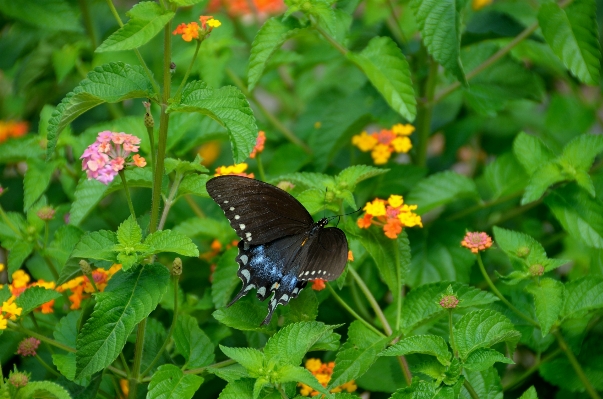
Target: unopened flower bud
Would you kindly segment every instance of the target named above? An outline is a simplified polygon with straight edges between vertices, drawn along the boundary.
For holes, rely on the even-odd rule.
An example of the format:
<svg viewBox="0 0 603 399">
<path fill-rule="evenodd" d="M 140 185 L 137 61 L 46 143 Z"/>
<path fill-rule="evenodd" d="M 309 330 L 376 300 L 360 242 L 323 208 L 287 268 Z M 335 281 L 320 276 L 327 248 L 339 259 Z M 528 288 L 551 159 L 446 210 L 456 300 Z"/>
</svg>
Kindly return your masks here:
<svg viewBox="0 0 603 399">
<path fill-rule="evenodd" d="M 533 277 L 542 276 L 544 273 L 544 267 L 540 264 L 534 264 L 529 267 L 529 272 Z"/>
<path fill-rule="evenodd" d="M 182 274 L 182 262 L 180 258 L 178 257 L 176 258 L 175 258 L 172 265 L 172 269 L 171 274 L 175 276 L 178 276 Z"/>
<path fill-rule="evenodd" d="M 90 264 L 86 261 L 82 259 L 79 263 L 80 267 L 81 270 L 84 275 L 90 275 L 91 271 L 91 269 Z"/>
<path fill-rule="evenodd" d="M 154 126 L 154 120 L 150 110 L 151 104 L 150 102 L 143 102 L 143 106 L 145 107 L 146 111 L 144 118 L 144 121 L 145 127 L 149 128 L 153 128 Z"/>
<path fill-rule="evenodd" d="M 528 256 L 530 252 L 530 248 L 525 246 L 521 246 L 523 247 L 518 248 L 516 252 L 516 255 L 521 258 L 524 258 Z"/>
<path fill-rule="evenodd" d="M 459 299 L 454 295 L 445 295 L 440 299 L 439 303 L 443 308 L 448 309 L 456 308 L 459 303 Z"/>
<path fill-rule="evenodd" d="M 40 219 L 47 221 L 51 220 L 53 219 L 56 212 L 51 206 L 44 206 L 38 210 L 37 215 Z"/>
<path fill-rule="evenodd" d="M 36 351 L 40 343 L 38 339 L 31 337 L 28 338 L 26 338 L 20 342 L 18 347 L 17 354 L 25 357 L 30 356 L 36 356 Z"/>
<path fill-rule="evenodd" d="M 282 181 L 277 184 L 277 187 L 285 191 L 291 191 L 295 186 L 295 185 L 288 181 Z"/>
<path fill-rule="evenodd" d="M 25 387 L 28 383 L 29 380 L 27 375 L 25 373 L 19 372 L 12 372 L 10 376 L 9 377 L 9 383 L 15 387 L 16 388 L 20 388 Z"/>
</svg>

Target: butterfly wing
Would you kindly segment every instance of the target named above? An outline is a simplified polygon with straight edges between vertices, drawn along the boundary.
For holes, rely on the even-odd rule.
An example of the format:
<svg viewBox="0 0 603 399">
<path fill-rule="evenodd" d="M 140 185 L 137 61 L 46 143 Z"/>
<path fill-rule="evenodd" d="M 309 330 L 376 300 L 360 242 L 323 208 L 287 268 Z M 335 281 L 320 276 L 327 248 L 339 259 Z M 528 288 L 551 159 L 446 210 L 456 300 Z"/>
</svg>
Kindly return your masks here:
<svg viewBox="0 0 603 399">
<path fill-rule="evenodd" d="M 304 259 L 301 263 L 302 266 L 297 273 L 297 278 L 303 281 L 319 279 L 330 281 L 337 279 L 343 271 L 347 262 L 348 254 L 348 245 L 346 237 L 343 231 L 337 228 L 323 228 L 318 232 L 317 236 L 307 243 L 307 248 L 302 255 Z"/>
<path fill-rule="evenodd" d="M 285 236 L 295 235 L 307 230 L 313 223 L 313 219 L 301 203 L 288 193 L 272 185 L 256 180 L 239 176 L 228 175 L 212 178 L 206 183 L 207 190 L 212 199 L 221 207 L 233 228 L 241 239 L 251 245 L 258 245 L 267 243 Z"/>
</svg>

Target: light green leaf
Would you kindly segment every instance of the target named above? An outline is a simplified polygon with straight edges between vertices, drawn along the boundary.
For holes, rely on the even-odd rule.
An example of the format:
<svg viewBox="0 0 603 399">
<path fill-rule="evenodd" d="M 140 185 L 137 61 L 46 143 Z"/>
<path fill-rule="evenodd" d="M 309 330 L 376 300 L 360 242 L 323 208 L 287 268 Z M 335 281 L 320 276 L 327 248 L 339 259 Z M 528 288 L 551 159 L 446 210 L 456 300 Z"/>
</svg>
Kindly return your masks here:
<svg viewBox="0 0 603 399">
<path fill-rule="evenodd" d="M 316 214 L 324 209 L 328 209 L 332 211 L 337 212 L 339 208 L 338 204 L 334 203 L 327 203 L 325 200 L 325 191 L 314 188 L 303 191 L 295 197 L 306 209 L 310 214 Z"/>
<path fill-rule="evenodd" d="M 432 383 L 415 379 L 410 387 L 403 388 L 395 392 L 391 397 L 391 399 L 432 399 L 436 398 L 436 388 L 433 383 Z"/>
<path fill-rule="evenodd" d="M 240 300 L 229 307 L 219 309 L 212 313 L 212 314 L 215 319 L 229 327 L 244 331 L 263 331 L 267 328 L 259 325 L 266 316 L 267 310 L 266 306 L 260 304 L 257 300 L 253 299 L 252 301 L 244 301 Z"/>
<path fill-rule="evenodd" d="M 203 378 L 193 374 L 184 374 L 182 370 L 176 366 L 171 364 L 164 364 L 153 374 L 148 388 L 147 399 L 187 399 L 192 398 L 194 394 L 199 388 L 203 382 Z"/>
<path fill-rule="evenodd" d="M 95 50 L 96 52 L 128 50 L 140 47 L 148 42 L 159 33 L 166 24 L 174 17 L 175 13 L 164 9 L 158 4 L 154 2 L 147 1 L 136 4 L 127 14 L 131 18 L 128 22 L 113 33 Z"/>
<path fill-rule="evenodd" d="M 232 146 L 233 159 L 236 164 L 245 160 L 251 152 L 255 143 L 258 130 L 253 113 L 245 96 L 236 87 L 228 86 L 217 89 L 209 88 L 204 82 L 194 81 L 187 84 L 184 88 L 179 103 L 173 103 L 168 108 L 168 112 L 196 112 L 208 116 L 218 122 L 227 129 Z"/>
<path fill-rule="evenodd" d="M 120 244 L 125 247 L 131 247 L 135 246 L 141 242 L 142 238 L 142 230 L 133 216 L 131 216 L 119 225 L 116 236 L 119 243 Z"/>
<path fill-rule="evenodd" d="M 240 280 L 237 275 L 238 265 L 235 259 L 238 252 L 238 248 L 231 248 L 222 254 L 216 265 L 216 268 L 213 277 L 211 292 L 213 302 L 216 308 L 222 308 L 229 302 L 232 295 Z"/>
<path fill-rule="evenodd" d="M 103 197 L 107 190 L 107 186 L 93 179 L 89 180 L 84 175 L 80 180 L 75 190 L 74 197 L 75 198 L 71 206 L 69 223 L 77 226 L 90 212 Z"/>
<path fill-rule="evenodd" d="M 595 2 L 591 0 L 578 0 L 571 3 L 567 8 L 563 10 L 556 2 L 546 2 L 541 5 L 538 16 L 539 24 L 545 39 L 554 52 L 578 79 L 587 84 L 598 85 L 600 77 L 600 61 L 601 56 L 597 23 Z"/>
<path fill-rule="evenodd" d="M 528 390 L 525 391 L 519 399 L 538 399 L 537 393 L 535 388 L 533 387 L 535 386 L 531 386 Z"/>
<path fill-rule="evenodd" d="M 474 182 L 467 177 L 451 171 L 447 171 L 434 174 L 428 177 L 417 184 L 405 198 L 405 203 L 413 205 L 418 205 L 417 214 L 423 214 L 437 207 L 451 203 L 462 198 L 471 198 L 479 200 L 479 196 Z"/>
<path fill-rule="evenodd" d="M 390 169 L 384 169 L 366 165 L 353 165 L 343 170 L 336 176 L 335 181 L 337 186 L 348 190 L 353 191 L 358 183 L 367 179 L 387 173 Z"/>
<path fill-rule="evenodd" d="M 172 252 L 183 256 L 198 257 L 199 253 L 197 246 L 192 241 L 189 237 L 177 232 L 169 230 L 161 230 L 147 236 L 143 243 L 149 247 L 149 251 L 154 254 L 165 252 Z"/>
<path fill-rule="evenodd" d="M 251 376 L 258 377 L 259 370 L 264 367 L 265 355 L 260 351 L 253 348 L 233 348 L 220 345 L 219 347 L 226 356 L 237 362 L 247 369 Z"/>
<path fill-rule="evenodd" d="M 64 225 L 55 231 L 53 240 L 47 248 L 46 255 L 57 261 L 58 264 L 62 266 L 61 270 L 61 274 L 74 248 L 80 240 L 83 234 L 84 234 L 82 230 L 72 225 Z"/>
<path fill-rule="evenodd" d="M 476 350 L 469 355 L 462 366 L 466 369 L 476 371 L 482 371 L 492 367 L 494 363 L 499 362 L 507 364 L 514 364 L 513 360 L 506 357 L 499 352 L 493 349 L 486 348 L 482 348 Z"/>
<path fill-rule="evenodd" d="M 54 154 L 55 147 L 60 133 L 70 122 L 88 110 L 103 103 L 113 103 L 133 98 L 154 98 L 156 94 L 142 67 L 138 66 L 132 66 L 119 62 L 106 64 L 98 67 L 88 73 L 87 77 L 71 92 L 61 102 L 53 113 L 48 126 L 48 132 L 47 159 L 51 159 Z"/>
<path fill-rule="evenodd" d="M 169 272 L 162 264 L 152 264 L 139 267 L 129 272 L 119 272 L 113 276 L 104 292 L 95 295 L 96 303 L 92 314 L 78 335 L 76 350 L 77 368 L 76 379 L 91 375 L 112 363 L 122 351 L 128 336 L 137 324 L 150 314 L 156 307 L 167 288 L 169 279 Z"/>
<path fill-rule="evenodd" d="M 318 381 L 314 375 L 308 370 L 302 367 L 297 367 L 290 364 L 286 364 L 278 369 L 277 374 L 276 381 L 280 383 L 291 382 L 300 382 L 309 386 L 313 388 L 313 389 L 326 395 L 330 394 Z"/>
<path fill-rule="evenodd" d="M 181 159 L 167 158 L 165 160 L 165 169 L 167 174 L 176 171 L 185 174 L 193 172 L 205 173 L 209 171 L 203 164 L 202 166 L 202 158 L 198 153 L 195 158 L 192 162 L 180 160 Z"/>
<path fill-rule="evenodd" d="M 18 138 L 13 138 L 0 144 L 0 163 L 4 164 L 7 163 L 16 163 L 28 159 L 36 159 L 43 156 L 44 152 L 40 147 L 40 138 L 32 135 L 28 135 Z"/>
<path fill-rule="evenodd" d="M 435 356 L 440 363 L 445 366 L 450 365 L 450 359 L 452 355 L 449 350 L 448 345 L 445 340 L 441 337 L 433 335 L 415 335 L 403 339 L 380 353 L 379 356 L 401 356 L 414 353 L 420 353 Z"/>
<path fill-rule="evenodd" d="M 22 308 L 22 312 L 21 316 L 24 316 L 38 307 L 45 303 L 57 298 L 61 296 L 57 291 L 37 286 L 33 286 L 26 289 L 22 294 L 17 297 L 16 302 L 17 306 Z"/>
<path fill-rule="evenodd" d="M 467 379 L 476 392 L 479 399 L 503 399 L 503 391 L 499 376 L 496 368 L 492 367 L 482 371 L 477 371 L 465 370 L 464 373 Z M 464 399 L 472 399 L 472 397 L 464 387 L 459 398 Z"/>
<path fill-rule="evenodd" d="M 206 198 L 209 198 L 206 188 L 206 184 L 210 176 L 204 175 L 191 174 L 184 177 L 181 182 L 178 188 L 178 193 L 177 198 L 188 194 Z"/>
<path fill-rule="evenodd" d="M 465 2 L 454 0 L 413 0 L 410 3 L 424 43 L 428 51 L 438 63 L 455 76 L 462 84 L 466 85 L 467 83 L 460 57 L 461 29 L 461 17 L 460 12 Z"/>
<path fill-rule="evenodd" d="M 555 157 L 551 150 L 537 137 L 520 132 L 515 139 L 513 143 L 513 152 L 528 174 L 531 175 L 541 166 L 553 160 Z"/>
<path fill-rule="evenodd" d="M 320 191 L 321 189 L 324 193 L 325 188 L 329 189 L 333 189 L 335 186 L 335 178 L 329 175 L 320 173 L 304 172 L 298 172 L 296 173 L 286 174 L 278 177 L 278 179 L 274 179 L 274 182 L 283 180 L 291 182 L 295 185 L 299 185 L 303 188 L 313 188 Z"/>
<path fill-rule="evenodd" d="M 39 159 L 31 158 L 27 162 L 27 170 L 24 177 L 24 211 L 26 212 L 40 197 L 46 190 L 50 184 L 52 175 L 56 167 L 56 162 L 47 163 Z"/>
<path fill-rule="evenodd" d="M 10 249 L 8 255 L 8 259 L 7 263 L 8 269 L 8 274 L 10 275 L 20 268 L 25 260 L 30 256 L 34 248 L 34 244 L 32 242 L 24 241 L 17 241 Z"/>
<path fill-rule="evenodd" d="M 248 88 L 251 92 L 260 79 L 265 68 L 268 60 L 273 54 L 285 41 L 305 28 L 297 18 L 278 18 L 274 17 L 267 20 L 258 32 L 252 44 L 248 68 Z"/>
<path fill-rule="evenodd" d="M 28 25 L 33 25 L 44 30 L 51 32 L 82 32 L 81 24 L 74 6 L 66 0 L 33 0 L 26 3 L 16 2 L 9 0 L 2 0 L 0 3 L 0 11 L 5 15 L 16 19 Z"/>
<path fill-rule="evenodd" d="M 579 279 L 567 283 L 565 287 L 565 298 L 562 315 L 566 319 L 579 317 L 583 317 L 586 312 L 603 307 L 603 278 L 596 276 L 586 276 Z"/>
<path fill-rule="evenodd" d="M 68 391 L 62 386 L 54 382 L 50 381 L 29 381 L 26 386 L 19 389 L 18 394 L 20 398 L 31 398 L 50 397 L 48 395 L 53 398 L 60 399 L 70 399 L 72 398 Z"/>
<path fill-rule="evenodd" d="M 208 366 L 205 370 L 209 373 L 213 374 L 226 381 L 230 383 L 241 379 L 249 377 L 249 374 L 245 368 L 236 362 L 235 364 L 229 366 L 223 367 L 216 367 Z"/>
<path fill-rule="evenodd" d="M 492 195 L 489 200 L 500 198 L 504 196 L 513 194 L 521 190 L 526 186 L 528 178 L 522 166 L 516 159 L 514 155 L 510 153 L 506 153 L 499 156 L 485 167 L 484 176 L 485 181 L 491 189 Z"/>
<path fill-rule="evenodd" d="M 399 48 L 390 37 L 375 37 L 368 43 L 367 47 L 358 54 L 350 52 L 347 53 L 349 59 L 360 67 L 374 86 L 381 94 L 393 110 L 397 112 L 410 122 L 414 120 L 416 113 L 416 101 L 408 63 Z"/>
<path fill-rule="evenodd" d="M 551 185 L 568 179 L 568 175 L 564 174 L 561 166 L 555 162 L 550 162 L 543 165 L 534 172 L 521 200 L 521 204 L 524 205 L 539 199 Z"/>
<path fill-rule="evenodd" d="M 237 237 L 236 235 L 230 226 L 226 218 L 223 217 L 219 220 L 208 218 L 191 218 L 184 221 L 175 227 L 174 231 L 185 235 L 191 238 L 217 239 L 223 243 L 230 242 Z"/>
<path fill-rule="evenodd" d="M 253 392 L 254 380 L 248 378 L 240 380 L 234 381 L 229 382 L 219 395 L 219 399 L 253 399 Z"/>
<path fill-rule="evenodd" d="M 268 359 L 277 358 L 280 363 L 286 363 L 294 366 L 298 366 L 307 352 L 312 348 L 315 343 L 322 338 L 330 334 L 335 326 L 326 325 L 320 322 L 301 322 L 290 324 L 280 330 L 269 339 L 264 349 L 264 353 Z"/>
<path fill-rule="evenodd" d="M 535 302 L 536 315 L 540 324 L 543 337 L 548 334 L 553 326 L 557 321 L 562 309 L 564 300 L 564 287 L 561 282 L 548 278 L 541 278 L 538 283 L 533 283 L 526 287 L 526 290 L 533 295 Z"/>
<path fill-rule="evenodd" d="M 206 366 L 214 362 L 214 346 L 209 338 L 199 327 L 196 319 L 188 315 L 182 315 L 178 317 L 176 328 L 174 331 L 174 342 L 179 354 L 182 354 L 186 361 L 182 369 L 191 369 Z"/>
<path fill-rule="evenodd" d="M 603 136 L 599 135 L 585 134 L 576 137 L 565 146 L 560 157 L 560 162 L 566 162 L 572 166 L 577 170 L 581 170 L 587 172 L 591 168 L 596 156 L 600 154 L 603 150 Z"/>
<path fill-rule="evenodd" d="M 455 325 L 453 331 L 454 338 L 460 358 L 464 360 L 474 351 L 481 348 L 487 348 L 500 342 L 507 342 L 510 346 L 512 351 L 522 335 L 515 330 L 512 322 L 505 316 L 493 310 L 479 310 L 473 311 L 463 316 Z"/>
<path fill-rule="evenodd" d="M 116 261 L 116 255 L 114 248 L 117 243 L 116 234 L 110 231 L 102 230 L 95 232 L 88 232 L 84 235 L 83 235 L 71 254 L 71 257 L 112 261 Z"/>
</svg>

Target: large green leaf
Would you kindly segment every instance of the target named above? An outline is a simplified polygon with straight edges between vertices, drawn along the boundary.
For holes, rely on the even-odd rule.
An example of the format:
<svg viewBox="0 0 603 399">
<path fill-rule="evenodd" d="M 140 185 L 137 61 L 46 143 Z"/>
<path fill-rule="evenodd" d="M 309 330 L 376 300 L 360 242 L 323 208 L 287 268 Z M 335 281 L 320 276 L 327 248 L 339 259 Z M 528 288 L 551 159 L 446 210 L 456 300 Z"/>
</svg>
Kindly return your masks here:
<svg viewBox="0 0 603 399">
<path fill-rule="evenodd" d="M 88 110 L 103 103 L 113 103 L 133 98 L 154 98 L 156 94 L 142 67 L 138 66 L 132 66 L 119 62 L 114 62 L 94 68 L 78 86 L 64 98 L 53 113 L 48 126 L 48 133 L 47 158 L 49 159 L 53 157 L 56 144 L 60 133 L 70 122 Z"/>
<path fill-rule="evenodd" d="M 16 2 L 9 0 L 0 0 L 0 11 L 5 15 L 16 19 L 28 25 L 33 25 L 47 31 L 82 32 L 82 27 L 75 8 L 68 0 L 33 0 L 26 3 Z"/>
<path fill-rule="evenodd" d="M 603 278 L 596 276 L 586 276 L 566 284 L 565 300 L 563 306 L 562 316 L 565 318 L 571 318 L 582 317 L 587 312 L 603 307 Z"/>
<path fill-rule="evenodd" d="M 575 0 L 564 10 L 556 2 L 546 2 L 541 5 L 538 17 L 539 23 L 546 41 L 556 54 L 578 79 L 587 84 L 598 85 L 600 77 L 600 56 L 599 31 L 597 25 L 595 0 Z"/>
<path fill-rule="evenodd" d="M 555 157 L 551 150 L 547 147 L 545 143 L 537 137 L 520 132 L 515 139 L 513 143 L 513 152 L 528 174 L 532 175 L 540 166 L 553 160 Z"/>
<path fill-rule="evenodd" d="M 144 244 L 149 246 L 149 250 L 154 254 L 165 252 L 172 252 L 183 256 L 198 257 L 199 253 L 197 246 L 192 242 L 190 238 L 183 234 L 169 230 L 161 230 L 147 236 L 144 241 Z"/>
<path fill-rule="evenodd" d="M 243 162 L 251 152 L 255 144 L 258 131 L 253 113 L 246 98 L 237 88 L 230 86 L 223 87 L 219 89 L 212 89 L 202 82 L 194 81 L 187 84 L 184 88 L 179 102 L 171 104 L 168 108 L 168 112 L 197 112 L 209 116 L 227 129 L 232 146 L 233 159 L 235 163 Z"/>
<path fill-rule="evenodd" d="M 232 295 L 240 280 L 237 275 L 238 265 L 235 259 L 238 252 L 238 248 L 231 248 L 221 255 L 216 265 L 216 268 L 213 274 L 213 279 L 211 289 L 212 300 L 216 308 L 221 308 L 226 306 L 232 296 Z"/>
<path fill-rule="evenodd" d="M 127 14 L 131 18 L 128 22 L 113 33 L 96 49 L 96 52 L 113 51 L 128 50 L 137 48 L 145 44 L 158 34 L 167 23 L 174 17 L 175 13 L 165 9 L 155 2 L 147 1 L 136 4 Z"/>
<path fill-rule="evenodd" d="M 268 359 L 272 358 L 279 359 L 279 363 L 287 363 L 294 366 L 298 366 L 305 355 L 316 342 L 325 336 L 330 334 L 335 326 L 331 326 L 318 322 L 301 322 L 288 325 L 279 331 L 269 339 L 264 349 L 264 352 Z"/>
<path fill-rule="evenodd" d="M 534 297 L 535 303 L 536 315 L 540 324 L 543 337 L 548 334 L 553 326 L 557 321 L 563 306 L 565 289 L 561 282 L 548 278 L 543 278 L 537 283 L 533 283 L 527 287 L 527 291 L 531 293 Z"/>
<path fill-rule="evenodd" d="M 96 294 L 96 303 L 92 314 L 78 335 L 76 348 L 77 378 L 89 376 L 111 364 L 122 351 L 127 338 L 137 324 L 150 314 L 156 307 L 167 288 L 169 279 L 169 272 L 162 264 L 152 264 L 140 267 L 129 272 L 119 272 L 113 276 L 104 292 Z"/>
<path fill-rule="evenodd" d="M 452 355 L 445 340 L 441 337 L 433 335 L 416 335 L 403 339 L 380 353 L 380 356 L 398 356 L 416 353 L 426 354 L 428 355 L 435 356 L 440 363 L 445 366 L 450 365 L 450 359 Z"/>
<path fill-rule="evenodd" d="M 465 370 L 464 373 L 467 379 L 477 394 L 477 397 L 481 399 L 503 399 L 503 392 L 499 374 L 496 368 L 492 367 L 481 371 L 477 371 Z M 473 397 L 464 387 L 459 398 L 464 399 L 472 399 Z"/>
<path fill-rule="evenodd" d="M 179 353 L 182 354 L 186 361 L 182 369 L 191 369 L 206 366 L 214 362 L 214 346 L 209 338 L 199 327 L 196 319 L 188 315 L 180 315 L 178 319 L 176 327 L 174 331 L 174 339 L 175 345 Z"/>
<path fill-rule="evenodd" d="M 423 214 L 437 207 L 451 203 L 462 198 L 471 198 L 479 200 L 479 196 L 474 182 L 467 177 L 451 171 L 447 171 L 434 174 L 428 177 L 417 184 L 405 198 L 405 203 L 418 205 L 417 214 Z"/>
<path fill-rule="evenodd" d="M 171 364 L 164 364 L 153 374 L 148 388 L 147 399 L 190 399 L 199 388 L 203 381 L 203 378 L 192 374 L 184 374 L 180 368 Z"/>
<path fill-rule="evenodd" d="M 350 52 L 347 53 L 349 59 L 358 65 L 364 72 L 375 88 L 379 91 L 390 106 L 408 121 L 413 121 L 416 115 L 416 101 L 408 63 L 399 48 L 391 38 L 387 37 L 375 37 L 368 43 L 367 47 L 358 54 Z"/>
<path fill-rule="evenodd" d="M 83 235 L 71 254 L 71 257 L 94 259 L 105 260 L 114 262 L 116 259 L 116 253 L 114 248 L 117 243 L 116 234 L 110 231 L 104 230 L 96 232 L 89 232 Z"/>
<path fill-rule="evenodd" d="M 59 297 L 60 297 L 60 293 L 54 290 L 36 286 L 28 288 L 21 294 L 17 297 L 16 302 L 17 306 L 22 308 L 22 312 L 21 316 L 24 316 L 28 313 L 32 311 L 43 304 Z"/>
<path fill-rule="evenodd" d="M 410 3 L 424 43 L 428 51 L 438 63 L 451 73 L 463 84 L 467 84 L 460 57 L 461 29 L 461 12 L 464 2 L 459 0 L 412 0 Z"/>
<path fill-rule="evenodd" d="M 46 190 L 50 184 L 52 175 L 57 165 L 55 162 L 48 164 L 39 159 L 32 158 L 27 161 L 27 170 L 25 174 L 23 183 L 24 187 L 24 211 L 26 212 L 40 197 Z"/>
</svg>

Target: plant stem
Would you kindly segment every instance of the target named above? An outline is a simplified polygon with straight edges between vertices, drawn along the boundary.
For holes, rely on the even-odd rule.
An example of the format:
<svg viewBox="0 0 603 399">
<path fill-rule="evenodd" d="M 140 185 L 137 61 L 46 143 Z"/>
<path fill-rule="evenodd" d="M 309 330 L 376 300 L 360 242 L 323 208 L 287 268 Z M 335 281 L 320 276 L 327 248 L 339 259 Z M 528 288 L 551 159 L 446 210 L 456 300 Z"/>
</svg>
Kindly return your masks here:
<svg viewBox="0 0 603 399">
<path fill-rule="evenodd" d="M 51 367 L 37 354 L 36 353 L 35 357 L 45 369 L 56 377 L 57 377 L 59 378 L 63 376 Z"/>
<path fill-rule="evenodd" d="M 578 361 L 573 353 L 567 344 L 560 332 L 558 330 L 552 333 L 557 340 L 560 348 L 566 355 L 569 361 L 577 375 L 580 380 L 584 386 L 589 396 L 593 399 L 601 399 L 601 398 L 592 385 Z"/>
<path fill-rule="evenodd" d="M 257 164 L 258 168 L 258 172 L 261 180 L 264 181 L 266 181 L 266 179 L 262 162 L 261 158 L 261 154 L 258 152 L 256 155 Z"/>
<path fill-rule="evenodd" d="M 158 226 L 158 230 L 162 230 L 164 226 L 170 209 L 174 202 L 174 199 L 178 191 L 179 184 L 180 184 L 183 177 L 182 172 L 177 172 L 169 194 L 167 199 L 164 200 L 164 207 L 160 221 Z"/>
<path fill-rule="evenodd" d="M 348 311 L 353 317 L 362 323 L 368 328 L 372 331 L 381 336 L 386 338 L 386 335 L 384 334 L 371 324 L 363 318 L 350 307 L 336 292 L 333 288 L 329 282 L 326 285 L 332 295 L 344 309 Z"/>
<path fill-rule="evenodd" d="M 545 363 L 558 356 L 562 351 L 560 348 L 558 348 L 543 358 L 535 362 L 535 364 L 514 380 L 507 384 L 503 385 L 503 391 L 508 391 L 513 389 L 517 387 L 524 382 L 525 378 L 526 379 L 535 372 L 538 371 L 542 364 Z"/>
<path fill-rule="evenodd" d="M 202 42 L 204 40 L 198 40 L 197 43 L 194 53 L 194 54 L 182 80 L 180 85 L 177 90 L 174 96 L 174 98 L 178 98 L 181 94 L 181 92 L 189 76 L 197 56 Z"/>
<path fill-rule="evenodd" d="M 206 371 L 206 369 L 210 367 L 213 368 L 222 368 L 236 363 L 234 360 L 230 359 L 224 361 L 216 363 L 212 365 L 207 366 L 193 369 L 191 369 L 184 371 L 184 374 L 200 374 Z M 150 381 L 149 377 L 145 378 L 145 383 L 148 379 Z"/>
<path fill-rule="evenodd" d="M 144 318 L 138 325 L 136 341 L 135 352 L 134 360 L 132 370 L 129 381 L 129 397 L 133 398 L 137 398 L 137 391 L 141 376 L 140 373 L 140 369 L 142 358 L 142 354 L 144 345 L 144 341 L 147 318 Z"/>
<path fill-rule="evenodd" d="M 478 264 L 481 272 L 488 285 L 494 294 L 504 303 L 515 313 L 520 317 L 535 327 L 540 328 L 540 324 L 527 316 L 507 300 L 500 292 L 495 286 L 486 271 L 481 258 L 481 256 L 478 252 L 477 257 Z"/>
<path fill-rule="evenodd" d="M 133 205 L 130 195 L 129 188 L 127 183 L 127 179 L 126 179 L 124 170 L 123 169 L 118 172 L 122 181 L 127 201 L 132 217 L 136 220 L 136 216 Z"/>
<path fill-rule="evenodd" d="M 174 302 L 173 317 L 171 325 L 166 337 L 161 347 L 154 358 L 149 365 L 141 374 L 141 376 L 145 376 L 151 371 L 153 367 L 161 357 L 171 338 L 176 325 L 178 312 L 178 286 L 179 280 L 178 276 L 172 275 L 172 280 L 174 288 Z"/>
<path fill-rule="evenodd" d="M 479 396 L 472 386 L 469 381 L 465 378 L 463 384 L 466 389 L 469 393 L 472 398 L 473 399 L 480 399 Z"/>
<path fill-rule="evenodd" d="M 400 259 L 399 242 L 397 238 L 392 241 L 394 247 L 393 249 L 395 256 L 395 263 L 397 278 L 399 285 L 399 290 L 396 294 L 396 311 L 395 330 L 397 333 L 400 329 L 403 293 L 402 290 L 403 285 L 400 267 Z"/>
<path fill-rule="evenodd" d="M 89 8 L 86 0 L 79 0 L 78 2 L 82 14 L 82 18 L 84 23 L 85 28 L 91 43 L 91 46 L 94 50 L 98 45 L 98 40 L 94 29 L 93 20 L 91 17 Z"/>
<path fill-rule="evenodd" d="M 453 350 L 453 353 L 456 358 L 458 358 L 458 353 L 454 339 L 453 330 L 453 311 L 452 309 L 448 309 L 448 317 L 449 337 L 450 345 Z"/>
<path fill-rule="evenodd" d="M 127 375 L 130 375 L 131 373 L 127 361 L 124 356 L 122 351 L 119 355 L 122 365 Z"/>
<path fill-rule="evenodd" d="M 427 56 L 429 67 L 427 78 L 424 83 L 422 97 L 426 100 L 420 107 L 417 117 L 418 145 L 416 153 L 416 164 L 421 167 L 425 167 L 427 160 L 427 154 L 429 139 L 431 131 L 431 126 L 433 111 L 433 106 L 431 102 L 433 98 L 437 81 L 438 64 L 429 56 Z"/>
<path fill-rule="evenodd" d="M 206 216 L 203 212 L 193 199 L 190 194 L 184 195 L 185 200 L 188 204 L 197 217 L 202 218 Z"/>
<path fill-rule="evenodd" d="M 353 268 L 349 268 L 349 273 L 351 274 L 361 290 L 369 302 L 375 313 L 380 321 L 387 336 L 392 336 L 393 331 L 386 318 L 382 310 L 374 297 L 364 282 L 358 274 Z"/>
<path fill-rule="evenodd" d="M 43 342 L 46 342 L 54 346 L 64 350 L 68 352 L 75 353 L 76 349 L 70 347 L 52 339 L 45 336 L 34 331 L 24 327 L 12 321 L 8 320 L 8 326 L 11 330 L 19 332 L 24 334 L 38 339 Z"/>
<path fill-rule="evenodd" d="M 289 399 L 282 387 L 283 386 L 277 385 L 277 390 L 278 390 L 280 394 L 282 399 Z"/>
<path fill-rule="evenodd" d="M 464 217 L 474 212 L 495 206 L 521 196 L 524 191 L 519 191 L 496 199 L 491 201 L 485 202 L 480 203 L 462 210 L 447 217 L 446 220 L 449 221 L 453 221 Z"/>
</svg>

